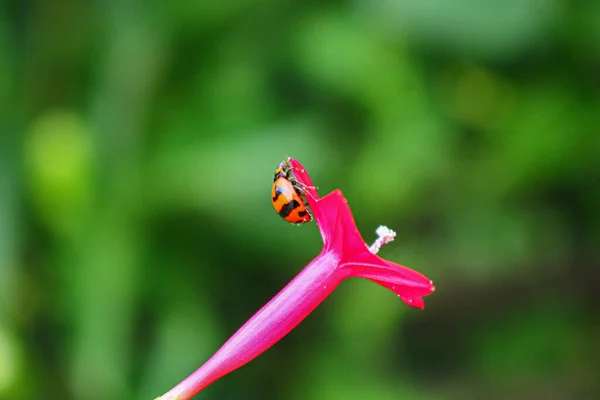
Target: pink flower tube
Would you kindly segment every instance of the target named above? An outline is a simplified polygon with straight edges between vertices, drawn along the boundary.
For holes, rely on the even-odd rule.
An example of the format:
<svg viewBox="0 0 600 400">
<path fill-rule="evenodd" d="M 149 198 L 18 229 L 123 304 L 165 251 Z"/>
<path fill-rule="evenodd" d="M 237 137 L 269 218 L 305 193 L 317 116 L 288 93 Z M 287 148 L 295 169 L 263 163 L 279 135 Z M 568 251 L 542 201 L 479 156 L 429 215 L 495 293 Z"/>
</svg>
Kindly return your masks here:
<svg viewBox="0 0 600 400">
<path fill-rule="evenodd" d="M 409 306 L 423 308 L 424 304 L 422 297 L 431 294 L 435 289 L 432 281 L 416 271 L 380 258 L 367 246 L 359 233 L 348 205 L 340 190 L 336 190 L 320 199 L 310 178 L 300 163 L 293 159 L 289 160 L 297 181 L 306 186 L 305 195 L 323 239 L 324 247 L 320 254 L 311 262 L 286 286 L 271 300 L 244 324 L 206 363 L 158 400 L 180 400 L 189 399 L 218 379 L 249 362 L 267 350 L 291 331 L 319 305 L 338 285 L 343 280 L 350 277 L 359 277 L 371 280 L 393 291 Z"/>
</svg>

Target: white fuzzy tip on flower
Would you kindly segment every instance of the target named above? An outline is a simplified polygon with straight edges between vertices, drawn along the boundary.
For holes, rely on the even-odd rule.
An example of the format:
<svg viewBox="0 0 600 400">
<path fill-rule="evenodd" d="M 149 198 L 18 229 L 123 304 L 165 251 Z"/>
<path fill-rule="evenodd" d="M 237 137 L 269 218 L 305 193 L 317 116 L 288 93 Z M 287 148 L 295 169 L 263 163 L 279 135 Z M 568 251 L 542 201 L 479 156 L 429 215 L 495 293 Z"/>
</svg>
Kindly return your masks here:
<svg viewBox="0 0 600 400">
<path fill-rule="evenodd" d="M 376 233 L 378 237 L 373 244 L 369 249 L 370 253 L 377 254 L 381 247 L 385 244 L 390 242 L 394 240 L 396 235 L 396 232 L 392 230 L 387 227 L 382 225 L 376 229 Z"/>
</svg>

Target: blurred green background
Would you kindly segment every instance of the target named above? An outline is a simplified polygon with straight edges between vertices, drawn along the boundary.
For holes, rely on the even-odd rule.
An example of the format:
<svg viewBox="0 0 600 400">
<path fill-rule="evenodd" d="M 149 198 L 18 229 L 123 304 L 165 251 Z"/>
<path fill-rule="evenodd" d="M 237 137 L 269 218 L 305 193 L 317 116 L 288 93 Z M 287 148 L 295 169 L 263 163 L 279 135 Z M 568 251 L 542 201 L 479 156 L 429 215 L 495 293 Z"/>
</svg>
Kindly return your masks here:
<svg viewBox="0 0 600 400">
<path fill-rule="evenodd" d="M 462 400 L 467 399 L 600 399 L 600 211 L 600 2 L 556 0 L 390 0 L 320 1 L 263 0 L 87 1 L 3 0 L 0 11 L 0 399 L 152 399 L 164 393 L 208 359 L 220 345 L 318 253 L 322 244 L 315 224 L 295 228 L 277 216 L 269 202 L 273 171 L 286 154 L 301 160 L 323 193 L 342 188 L 368 243 L 380 223 L 398 231 L 398 240 L 382 249 L 381 256 L 415 269 L 432 278 L 437 288 L 424 311 L 409 308 L 392 293 L 366 280 L 348 280 L 294 332 L 257 360 L 210 386 L 198 399 Z"/>
</svg>

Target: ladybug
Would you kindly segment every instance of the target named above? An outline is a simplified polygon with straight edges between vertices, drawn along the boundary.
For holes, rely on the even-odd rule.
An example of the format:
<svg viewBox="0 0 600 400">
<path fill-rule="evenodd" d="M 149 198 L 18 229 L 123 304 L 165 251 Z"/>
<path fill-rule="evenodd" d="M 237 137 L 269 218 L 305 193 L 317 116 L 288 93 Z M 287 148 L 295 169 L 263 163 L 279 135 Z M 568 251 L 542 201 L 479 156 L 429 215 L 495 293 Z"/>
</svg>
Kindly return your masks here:
<svg viewBox="0 0 600 400">
<path fill-rule="evenodd" d="M 272 189 L 272 204 L 277 213 L 284 219 L 293 224 L 299 225 L 312 221 L 312 216 L 305 202 L 302 197 L 304 191 L 301 184 L 295 180 L 291 173 L 292 168 L 289 164 L 289 158 L 280 163 L 274 174 L 274 179 Z"/>
</svg>

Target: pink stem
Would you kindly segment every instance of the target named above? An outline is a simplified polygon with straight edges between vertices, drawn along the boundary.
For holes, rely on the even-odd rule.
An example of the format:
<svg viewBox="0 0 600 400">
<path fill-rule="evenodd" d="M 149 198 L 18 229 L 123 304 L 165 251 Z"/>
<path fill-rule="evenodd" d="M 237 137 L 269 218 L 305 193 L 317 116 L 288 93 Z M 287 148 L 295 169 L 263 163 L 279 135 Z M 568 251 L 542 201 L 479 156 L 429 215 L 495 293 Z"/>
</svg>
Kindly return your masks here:
<svg viewBox="0 0 600 400">
<path fill-rule="evenodd" d="M 184 400 L 189 399 L 218 379 L 232 371 L 246 364 L 271 347 L 291 331 L 319 305 L 338 285 L 345 276 L 337 267 L 339 259 L 334 252 L 324 251 L 308 265 L 284 288 L 270 301 L 247 321 L 206 363 L 163 396 L 159 400 Z"/>
</svg>

